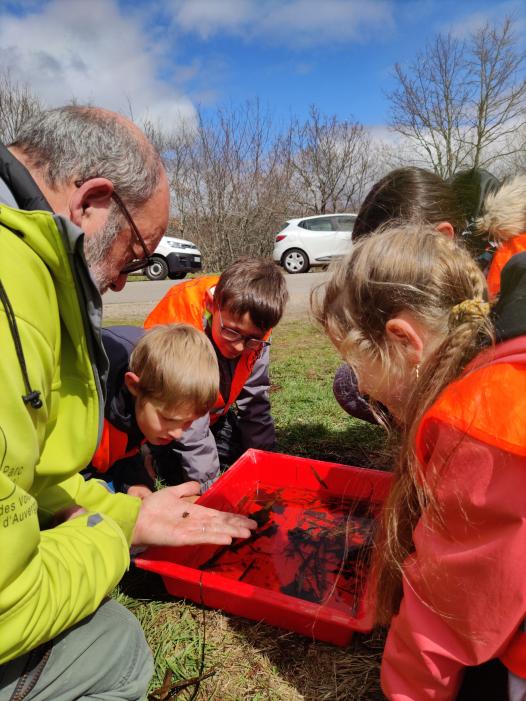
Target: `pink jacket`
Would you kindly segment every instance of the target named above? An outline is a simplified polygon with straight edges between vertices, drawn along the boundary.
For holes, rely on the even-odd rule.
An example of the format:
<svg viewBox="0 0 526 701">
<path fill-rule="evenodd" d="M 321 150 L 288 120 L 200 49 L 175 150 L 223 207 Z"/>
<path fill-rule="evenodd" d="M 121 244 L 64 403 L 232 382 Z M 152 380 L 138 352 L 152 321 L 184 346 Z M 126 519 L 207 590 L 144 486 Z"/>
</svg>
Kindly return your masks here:
<svg viewBox="0 0 526 701">
<path fill-rule="evenodd" d="M 425 436 L 428 452 L 425 466 L 426 474 L 435 476 L 433 486 L 443 514 L 445 528 L 434 526 L 428 513 L 422 515 L 414 532 L 415 551 L 404 563 L 404 594 L 399 614 L 393 619 L 386 643 L 382 666 L 382 687 L 388 699 L 395 701 L 449 701 L 455 699 L 461 682 L 464 667 L 482 663 L 503 654 L 526 614 L 526 458 L 467 435 L 443 420 L 434 418 L 425 424 Z M 526 396 L 517 397 L 517 387 L 499 386 L 500 397 L 495 412 L 507 406 L 509 421 L 522 430 L 526 447 Z"/>
</svg>

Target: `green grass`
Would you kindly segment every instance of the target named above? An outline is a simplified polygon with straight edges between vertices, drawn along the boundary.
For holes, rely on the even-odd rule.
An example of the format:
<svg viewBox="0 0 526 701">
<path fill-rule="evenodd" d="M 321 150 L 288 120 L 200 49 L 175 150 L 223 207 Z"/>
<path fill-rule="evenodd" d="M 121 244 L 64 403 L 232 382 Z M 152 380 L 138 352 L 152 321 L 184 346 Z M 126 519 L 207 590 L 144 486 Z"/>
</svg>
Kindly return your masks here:
<svg viewBox="0 0 526 701">
<path fill-rule="evenodd" d="M 279 449 L 286 453 L 348 464 L 382 466 L 384 442 L 384 432 L 377 427 L 351 418 L 338 405 L 332 393 L 332 384 L 335 371 L 342 361 L 323 333 L 307 321 L 288 321 L 277 327 L 273 335 L 271 354 L 271 390 L 272 412 L 275 419 Z"/>
<path fill-rule="evenodd" d="M 141 326 L 143 322 L 143 319 L 138 319 L 135 317 L 123 317 L 125 316 L 117 317 L 108 317 L 104 316 L 103 321 L 103 326 L 106 327 L 118 325 L 122 325 Z"/>
<path fill-rule="evenodd" d="M 219 274 L 219 273 L 204 271 L 199 271 L 195 272 L 191 272 L 187 273 L 185 279 L 190 279 L 204 275 L 210 275 Z M 136 275 L 130 274 L 127 279 L 127 283 L 131 282 L 144 281 L 149 281 L 149 278 L 145 275 L 140 274 Z M 169 280 L 169 277 L 164 279 Z"/>
<path fill-rule="evenodd" d="M 378 670 L 382 641 L 379 637 L 355 636 L 349 648 L 339 648 L 314 641 L 280 629 L 202 608 L 189 602 L 169 598 L 159 577 L 133 570 L 124 579 L 116 596 L 139 617 L 155 657 L 155 673 L 150 690 L 161 687 L 167 669 L 173 671 L 173 681 L 193 678 L 201 673 L 203 639 L 205 635 L 203 670 L 214 674 L 202 682 L 196 699 L 223 701 L 372 701 L 381 697 L 378 685 Z M 335 370 L 341 361 L 324 335 L 306 320 L 284 322 L 273 333 L 271 355 L 271 401 L 277 430 L 279 450 L 285 453 L 350 464 L 383 466 L 387 464 L 384 435 L 381 429 L 350 418 L 340 408 L 332 395 L 332 382 Z M 179 692 L 178 699 L 189 701 L 195 691 L 193 687 Z M 107 319 L 104 324 L 138 323 L 129 319 Z"/>
<path fill-rule="evenodd" d="M 143 281 L 147 281 L 150 279 L 145 275 L 140 274 L 142 275 L 129 275 L 127 279 L 127 284 L 131 282 Z"/>
</svg>

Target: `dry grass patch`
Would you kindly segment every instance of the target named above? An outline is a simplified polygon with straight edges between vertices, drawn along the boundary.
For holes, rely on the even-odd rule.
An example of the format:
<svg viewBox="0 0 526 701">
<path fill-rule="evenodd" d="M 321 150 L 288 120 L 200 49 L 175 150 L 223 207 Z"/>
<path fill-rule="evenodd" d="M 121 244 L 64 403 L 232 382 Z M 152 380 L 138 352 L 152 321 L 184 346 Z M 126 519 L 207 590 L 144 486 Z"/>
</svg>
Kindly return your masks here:
<svg viewBox="0 0 526 701">
<path fill-rule="evenodd" d="M 171 600 L 165 596 L 159 577 L 141 572 L 132 572 L 124 581 L 118 598 L 139 617 L 155 657 L 155 674 L 150 689 L 156 689 L 161 686 L 167 669 L 171 669 L 178 681 L 200 676 L 203 634 L 205 638 L 203 672 L 216 672 L 201 683 L 196 699 L 224 701 L 372 701 L 382 698 L 378 685 L 380 656 L 383 640 L 377 636 L 355 636 L 349 648 L 342 648 L 322 643 L 273 627 L 206 609 L 182 600 Z M 176 698 L 189 701 L 196 688 L 192 687 L 181 692 Z M 144 591 L 156 594 L 159 598 L 145 600 L 140 596 Z"/>
</svg>

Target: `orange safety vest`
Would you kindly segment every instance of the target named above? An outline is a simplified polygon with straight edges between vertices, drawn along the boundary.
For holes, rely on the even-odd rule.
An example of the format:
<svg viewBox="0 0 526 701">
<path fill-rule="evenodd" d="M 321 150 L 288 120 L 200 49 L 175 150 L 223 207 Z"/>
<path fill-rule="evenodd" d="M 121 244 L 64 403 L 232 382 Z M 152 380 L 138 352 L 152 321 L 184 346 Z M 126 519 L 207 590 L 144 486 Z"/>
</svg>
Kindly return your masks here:
<svg viewBox="0 0 526 701">
<path fill-rule="evenodd" d="M 136 446 L 127 451 L 128 440 L 129 438 L 125 432 L 117 428 L 105 418 L 104 422 L 101 440 L 91 461 L 91 465 L 99 472 L 104 473 L 108 471 L 116 461 L 128 457 L 138 454 L 140 450 L 140 446 Z M 140 444 L 145 443 L 144 437 Z"/>
<path fill-rule="evenodd" d="M 470 363 L 461 377 L 446 388 L 422 418 L 416 437 L 416 452 L 421 465 L 427 465 L 433 447 L 425 444 L 424 438 L 428 422 L 438 420 L 482 442 L 519 456 L 526 458 L 526 339 L 522 337 L 501 344 L 480 354 Z M 526 635 L 521 626 L 500 658 L 507 668 L 518 677 L 526 678 Z M 502 386 L 512 387 L 516 398 L 511 407 L 502 397 Z"/>
<path fill-rule="evenodd" d="M 207 325 L 206 308 L 206 292 L 216 286 L 219 279 L 219 276 L 204 276 L 172 286 L 155 308 L 151 311 L 143 326 L 148 329 L 156 325 L 171 323 L 189 323 L 199 330 L 204 331 Z M 259 351 L 253 351 L 245 348 L 238 360 L 232 380 L 229 396 L 226 400 L 219 394 L 218 398 L 210 413 L 210 423 L 214 424 L 222 415 L 226 414 L 241 392 L 251 374 L 259 355 Z M 270 332 L 265 336 L 265 340 L 270 336 Z"/>
<path fill-rule="evenodd" d="M 526 250 L 526 232 L 515 236 L 501 244 L 496 250 L 493 256 L 487 278 L 487 282 L 490 299 L 494 299 L 500 291 L 500 285 L 502 270 L 511 257 Z"/>
</svg>

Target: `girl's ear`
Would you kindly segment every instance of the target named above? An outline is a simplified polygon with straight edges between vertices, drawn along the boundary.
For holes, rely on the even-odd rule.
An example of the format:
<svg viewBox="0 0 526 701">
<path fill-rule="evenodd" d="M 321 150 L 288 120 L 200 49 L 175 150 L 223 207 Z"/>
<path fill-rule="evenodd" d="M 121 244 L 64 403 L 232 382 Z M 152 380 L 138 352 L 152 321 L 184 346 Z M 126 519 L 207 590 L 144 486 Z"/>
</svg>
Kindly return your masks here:
<svg viewBox="0 0 526 701">
<path fill-rule="evenodd" d="M 424 338 L 419 326 L 409 317 L 405 317 L 398 316 L 390 319 L 386 324 L 386 334 L 391 343 L 395 343 L 398 347 L 407 358 L 410 364 L 415 366 L 421 363 L 423 355 L 424 345 Z"/>
<path fill-rule="evenodd" d="M 130 371 L 125 373 L 124 380 L 126 386 L 129 392 L 135 397 L 137 397 L 139 393 L 139 388 L 140 378 L 134 373 Z"/>
<path fill-rule="evenodd" d="M 441 222 L 435 227 L 437 231 L 445 235 L 451 239 L 454 239 L 455 235 L 454 229 L 451 223 L 447 221 Z"/>
</svg>

